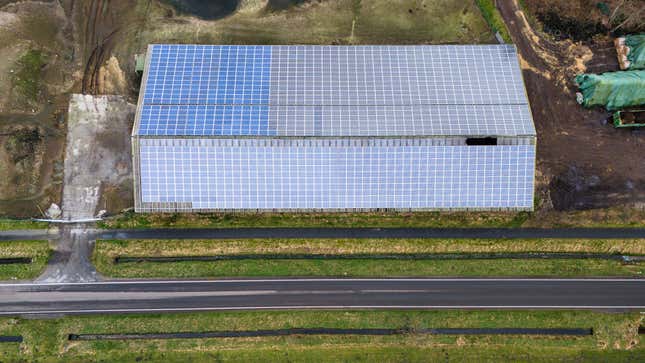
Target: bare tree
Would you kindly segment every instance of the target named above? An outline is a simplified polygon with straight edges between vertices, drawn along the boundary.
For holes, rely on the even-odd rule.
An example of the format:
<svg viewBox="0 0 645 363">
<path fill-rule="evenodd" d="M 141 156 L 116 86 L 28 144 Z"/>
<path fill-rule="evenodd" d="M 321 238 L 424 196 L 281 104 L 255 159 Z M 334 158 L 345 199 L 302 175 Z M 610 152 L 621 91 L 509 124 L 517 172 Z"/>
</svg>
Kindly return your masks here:
<svg viewBox="0 0 645 363">
<path fill-rule="evenodd" d="M 636 30 L 643 27 L 642 18 L 645 13 L 645 1 L 641 0 L 622 0 L 616 5 L 609 18 L 609 23 L 612 28 L 610 32 L 614 32 L 621 28 L 633 28 Z"/>
</svg>

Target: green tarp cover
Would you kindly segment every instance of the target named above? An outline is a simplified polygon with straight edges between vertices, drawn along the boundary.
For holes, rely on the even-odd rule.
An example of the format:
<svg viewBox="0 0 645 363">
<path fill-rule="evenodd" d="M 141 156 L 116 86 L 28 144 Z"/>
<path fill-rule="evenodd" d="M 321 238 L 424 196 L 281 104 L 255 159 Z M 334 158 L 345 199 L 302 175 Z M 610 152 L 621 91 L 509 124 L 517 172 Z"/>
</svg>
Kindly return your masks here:
<svg viewBox="0 0 645 363">
<path fill-rule="evenodd" d="M 603 106 L 608 110 L 616 110 L 628 107 L 645 105 L 645 70 L 639 70 L 637 71 L 610 72 L 599 75 L 595 74 L 584 74 L 576 76 L 575 80 L 579 87 L 583 97 L 581 104 L 586 107 Z"/>
<path fill-rule="evenodd" d="M 629 35 L 625 36 L 625 45 L 630 48 L 627 58 L 630 62 L 629 69 L 645 69 L 645 34 L 639 34 L 635 35 Z"/>
</svg>

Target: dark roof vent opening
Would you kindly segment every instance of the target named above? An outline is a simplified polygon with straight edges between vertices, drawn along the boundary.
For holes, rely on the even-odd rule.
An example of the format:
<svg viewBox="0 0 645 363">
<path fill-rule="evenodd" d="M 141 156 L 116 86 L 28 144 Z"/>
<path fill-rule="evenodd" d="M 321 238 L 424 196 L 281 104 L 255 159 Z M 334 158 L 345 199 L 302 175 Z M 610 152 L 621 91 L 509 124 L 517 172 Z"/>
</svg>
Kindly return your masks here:
<svg viewBox="0 0 645 363">
<path fill-rule="evenodd" d="M 472 146 L 489 145 L 497 145 L 497 138 L 491 137 L 484 137 L 482 138 L 467 138 L 466 141 L 466 145 Z"/>
</svg>

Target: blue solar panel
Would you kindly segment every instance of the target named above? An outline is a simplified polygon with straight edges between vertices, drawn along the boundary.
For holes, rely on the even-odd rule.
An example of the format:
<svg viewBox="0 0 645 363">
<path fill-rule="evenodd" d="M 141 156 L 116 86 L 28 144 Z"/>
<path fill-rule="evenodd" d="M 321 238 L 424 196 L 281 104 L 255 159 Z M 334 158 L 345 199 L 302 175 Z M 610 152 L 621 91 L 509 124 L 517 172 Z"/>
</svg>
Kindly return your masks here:
<svg viewBox="0 0 645 363">
<path fill-rule="evenodd" d="M 276 135 L 275 125 L 269 125 L 269 107 L 265 105 L 147 105 L 143 104 L 140 112 L 142 120 L 155 120 L 155 122 L 141 122 L 139 130 L 140 135 L 172 135 L 176 136 L 183 135 L 189 136 L 198 135 L 258 135 L 267 136 Z M 212 120 L 206 124 L 205 119 Z"/>
<path fill-rule="evenodd" d="M 187 45 L 151 45 L 143 105 L 196 104 L 269 104 L 269 83 L 272 48 L 267 46 L 209 46 Z"/>
</svg>

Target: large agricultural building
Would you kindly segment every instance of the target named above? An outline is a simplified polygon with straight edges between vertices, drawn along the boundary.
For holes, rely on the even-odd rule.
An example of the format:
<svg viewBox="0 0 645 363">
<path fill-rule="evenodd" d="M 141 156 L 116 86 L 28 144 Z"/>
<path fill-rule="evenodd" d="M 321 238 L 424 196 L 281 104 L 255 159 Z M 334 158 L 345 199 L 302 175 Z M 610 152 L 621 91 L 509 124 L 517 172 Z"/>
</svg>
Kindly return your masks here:
<svg viewBox="0 0 645 363">
<path fill-rule="evenodd" d="M 536 136 L 514 45 L 368 46 L 252 46 L 150 45 L 147 51 L 141 91 L 132 138 L 135 176 L 135 207 L 137 212 L 174 211 L 267 211 L 428 210 L 532 210 L 533 202 Z"/>
</svg>

